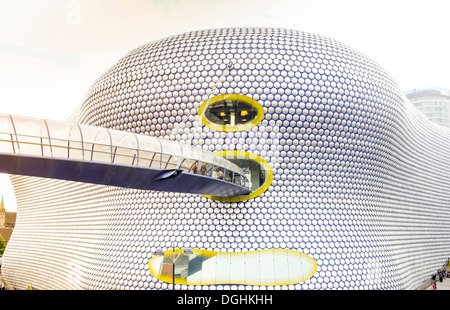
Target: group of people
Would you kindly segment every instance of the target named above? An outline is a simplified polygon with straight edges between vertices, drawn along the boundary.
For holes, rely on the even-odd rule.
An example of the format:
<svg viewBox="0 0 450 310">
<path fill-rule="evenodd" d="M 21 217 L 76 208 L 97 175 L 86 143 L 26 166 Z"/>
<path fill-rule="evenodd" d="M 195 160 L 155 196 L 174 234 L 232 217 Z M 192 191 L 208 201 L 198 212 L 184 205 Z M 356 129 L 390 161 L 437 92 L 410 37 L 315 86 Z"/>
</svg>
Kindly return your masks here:
<svg viewBox="0 0 450 310">
<path fill-rule="evenodd" d="M 215 178 L 219 179 L 223 179 L 223 171 L 219 169 L 215 169 L 212 174 L 212 177 Z"/>
<path fill-rule="evenodd" d="M 207 171 L 206 164 L 203 164 L 199 170 L 198 167 L 197 162 L 191 167 L 190 172 L 191 172 L 195 174 L 197 174 L 206 175 Z"/>
<path fill-rule="evenodd" d="M 440 280 L 441 283 L 443 278 L 447 278 L 449 275 L 447 271 L 448 270 L 438 270 L 438 273 L 433 275 L 432 279 L 431 288 L 432 290 L 436 290 L 437 286 L 436 276 L 438 276 Z"/>
<path fill-rule="evenodd" d="M 218 167 L 217 168 L 213 170 L 211 177 L 215 178 L 229 182 L 232 182 L 233 179 L 230 170 L 224 177 L 224 168 Z M 206 165 L 204 162 L 198 170 L 198 167 L 197 162 L 192 165 L 192 166 L 189 171 L 191 173 L 203 175 L 207 175 L 209 176 Z M 234 179 L 237 180 L 239 179 Z"/>
<path fill-rule="evenodd" d="M 207 175 L 207 171 L 206 164 L 202 164 L 199 170 L 196 162 L 191 168 L 190 171 L 196 174 Z M 212 176 L 213 178 L 222 179 L 224 178 L 223 168 L 217 168 L 213 171 Z"/>
</svg>

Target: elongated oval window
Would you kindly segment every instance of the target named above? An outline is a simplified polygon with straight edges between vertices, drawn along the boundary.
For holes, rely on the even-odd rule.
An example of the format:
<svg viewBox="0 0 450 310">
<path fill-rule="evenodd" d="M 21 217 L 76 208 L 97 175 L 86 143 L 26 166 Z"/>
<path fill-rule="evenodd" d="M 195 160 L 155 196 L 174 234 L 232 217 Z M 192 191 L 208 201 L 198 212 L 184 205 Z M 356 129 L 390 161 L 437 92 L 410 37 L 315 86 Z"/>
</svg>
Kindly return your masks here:
<svg viewBox="0 0 450 310">
<path fill-rule="evenodd" d="M 197 249 L 192 249 L 192 253 L 185 255 L 182 249 L 175 249 L 153 256 L 147 264 L 152 275 L 163 282 L 187 285 L 217 285 L 221 284 L 266 285 L 289 285 L 304 282 L 313 276 L 317 269 L 317 262 L 310 256 L 298 251 L 283 249 L 271 249 L 241 252 L 219 252 Z"/>
<path fill-rule="evenodd" d="M 248 195 L 237 196 L 232 198 L 213 196 L 205 196 L 205 197 L 216 200 L 226 202 L 236 202 L 248 200 L 260 195 L 269 188 L 273 179 L 273 173 L 271 167 L 265 160 L 258 156 L 249 152 L 232 150 L 230 151 L 219 151 L 213 153 L 221 156 L 235 164 L 243 170 L 245 174 L 244 177 L 244 182 L 240 182 L 240 184 L 250 189 L 251 193 Z"/>
<path fill-rule="evenodd" d="M 251 98 L 243 95 L 231 94 L 226 94 L 214 97 L 202 104 L 199 109 L 199 115 L 203 123 L 211 129 L 222 131 L 240 131 L 249 129 L 258 124 L 262 120 L 264 112 L 262 107 L 258 102 Z"/>
</svg>

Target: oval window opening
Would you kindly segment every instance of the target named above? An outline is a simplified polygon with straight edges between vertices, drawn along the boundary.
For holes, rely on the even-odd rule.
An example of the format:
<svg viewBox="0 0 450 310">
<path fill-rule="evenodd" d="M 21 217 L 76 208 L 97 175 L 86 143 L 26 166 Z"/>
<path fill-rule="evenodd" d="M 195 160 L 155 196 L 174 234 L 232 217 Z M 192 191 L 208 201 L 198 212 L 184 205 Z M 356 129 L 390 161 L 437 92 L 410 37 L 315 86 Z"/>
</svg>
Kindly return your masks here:
<svg viewBox="0 0 450 310">
<path fill-rule="evenodd" d="M 251 193 L 247 195 L 238 196 L 230 198 L 226 197 L 210 196 L 205 196 L 205 197 L 216 200 L 226 202 L 238 202 L 248 200 L 260 195 L 269 188 L 273 179 L 273 173 L 269 164 L 262 158 L 254 154 L 243 151 L 219 151 L 213 153 L 221 156 L 235 164 L 243 170 L 245 178 L 244 186 L 250 189 Z"/>
<path fill-rule="evenodd" d="M 199 109 L 199 115 L 203 123 L 210 128 L 221 131 L 240 131 L 249 129 L 258 124 L 262 119 L 264 113 L 262 107 L 258 102 L 251 98 L 243 95 L 231 94 L 226 94 L 214 97 L 202 104 Z"/>
</svg>

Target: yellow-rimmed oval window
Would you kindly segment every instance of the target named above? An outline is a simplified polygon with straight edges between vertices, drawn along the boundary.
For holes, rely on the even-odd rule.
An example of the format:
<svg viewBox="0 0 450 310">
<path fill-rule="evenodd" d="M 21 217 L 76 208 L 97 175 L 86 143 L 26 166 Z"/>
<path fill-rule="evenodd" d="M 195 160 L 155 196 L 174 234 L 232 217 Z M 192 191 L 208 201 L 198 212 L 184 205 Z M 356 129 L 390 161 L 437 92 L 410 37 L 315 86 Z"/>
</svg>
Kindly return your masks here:
<svg viewBox="0 0 450 310">
<path fill-rule="evenodd" d="M 259 196 L 269 188 L 273 179 L 273 172 L 268 162 L 256 155 L 245 151 L 228 150 L 226 151 L 219 151 L 213 153 L 221 156 L 235 164 L 243 170 L 245 174 L 245 181 L 243 185 L 251 190 L 250 195 L 245 195 L 233 197 L 205 196 L 205 197 L 216 200 L 226 202 L 238 202 L 247 200 Z"/>
<path fill-rule="evenodd" d="M 226 94 L 216 96 L 203 103 L 200 107 L 198 112 L 203 124 L 212 129 L 220 131 L 240 131 L 247 130 L 257 125 L 262 120 L 264 112 L 262 106 L 255 100 L 244 95 L 230 94 Z"/>
</svg>

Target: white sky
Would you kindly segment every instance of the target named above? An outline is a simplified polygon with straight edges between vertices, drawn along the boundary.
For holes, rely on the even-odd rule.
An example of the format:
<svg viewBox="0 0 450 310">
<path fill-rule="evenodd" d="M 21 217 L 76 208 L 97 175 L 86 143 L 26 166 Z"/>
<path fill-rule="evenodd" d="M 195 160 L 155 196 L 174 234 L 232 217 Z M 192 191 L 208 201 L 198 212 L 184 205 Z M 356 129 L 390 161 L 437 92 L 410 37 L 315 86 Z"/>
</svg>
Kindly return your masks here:
<svg viewBox="0 0 450 310">
<path fill-rule="evenodd" d="M 0 0 L 0 113 L 21 115 L 59 120 L 65 120 L 81 102 L 90 85 L 105 71 L 129 51 L 141 45 L 172 35 L 200 29 L 238 26 L 257 26 L 287 28 L 319 34 L 336 39 L 362 52 L 384 67 L 405 91 L 413 88 L 432 87 L 450 88 L 450 62 L 448 45 L 450 41 L 450 1 L 446 0 L 292 0 L 20 0 L 12 1 Z M 15 211 L 14 198 L 0 176 L 0 195 L 5 195 L 5 208 Z"/>
</svg>

